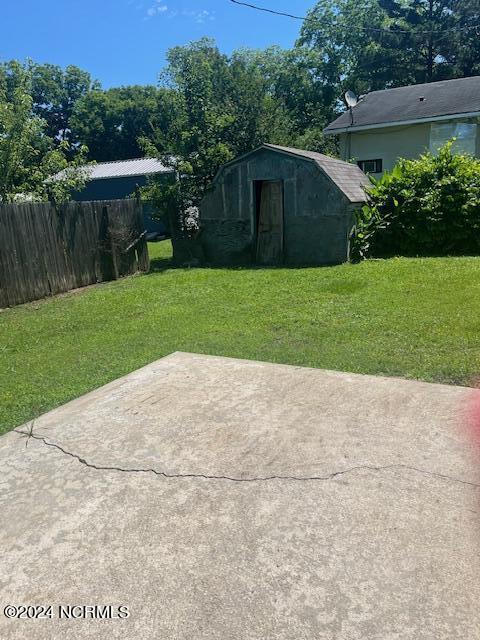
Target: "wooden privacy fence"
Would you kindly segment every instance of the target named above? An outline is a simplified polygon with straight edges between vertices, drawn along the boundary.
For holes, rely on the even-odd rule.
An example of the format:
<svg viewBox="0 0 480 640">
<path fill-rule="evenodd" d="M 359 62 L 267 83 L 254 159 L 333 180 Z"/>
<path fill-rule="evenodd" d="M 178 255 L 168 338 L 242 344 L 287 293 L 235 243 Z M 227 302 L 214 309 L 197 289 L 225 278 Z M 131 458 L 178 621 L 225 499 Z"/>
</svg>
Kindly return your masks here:
<svg viewBox="0 0 480 640">
<path fill-rule="evenodd" d="M 60 206 L 49 203 L 28 203 L 0 205 L 0 308 L 15 305 L 103 281 L 112 280 L 139 271 L 149 271 L 149 262 L 141 203 L 134 199 L 123 200 L 84 202 L 72 202 Z"/>
</svg>

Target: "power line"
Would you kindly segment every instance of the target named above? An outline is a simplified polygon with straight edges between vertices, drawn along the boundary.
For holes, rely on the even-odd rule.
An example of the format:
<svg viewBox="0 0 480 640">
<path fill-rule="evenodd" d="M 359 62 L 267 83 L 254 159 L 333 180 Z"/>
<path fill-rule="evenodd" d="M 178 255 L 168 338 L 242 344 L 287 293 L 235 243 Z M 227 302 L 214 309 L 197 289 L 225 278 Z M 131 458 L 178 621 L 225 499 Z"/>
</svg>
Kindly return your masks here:
<svg viewBox="0 0 480 640">
<path fill-rule="evenodd" d="M 397 34 L 420 35 L 438 35 L 465 31 L 471 29 L 476 29 L 480 28 L 480 24 L 441 30 L 415 31 L 411 31 L 398 29 L 393 30 L 384 28 L 372 27 L 354 27 L 357 31 L 376 32 L 380 33 Z M 312 22 L 318 20 L 313 16 L 302 16 L 293 14 L 264 7 L 241 0 L 229 0 L 234 4 L 247 7 L 258 11 L 297 20 L 304 22 Z"/>
<path fill-rule="evenodd" d="M 237 0 L 229 0 L 235 4 L 244 6 L 260 11 L 286 17 L 303 21 L 309 20 L 309 18 L 305 16 L 300 16 L 263 7 Z"/>
</svg>

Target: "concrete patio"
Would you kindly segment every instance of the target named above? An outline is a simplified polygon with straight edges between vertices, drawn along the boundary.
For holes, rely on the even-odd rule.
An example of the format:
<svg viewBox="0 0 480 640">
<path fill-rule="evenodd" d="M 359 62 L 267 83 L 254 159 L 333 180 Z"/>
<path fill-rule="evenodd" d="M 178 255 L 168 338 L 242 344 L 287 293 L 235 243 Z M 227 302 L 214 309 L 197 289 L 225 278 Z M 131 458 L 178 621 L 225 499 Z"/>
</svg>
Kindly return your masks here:
<svg viewBox="0 0 480 640">
<path fill-rule="evenodd" d="M 473 452 L 461 427 L 463 408 L 473 389 L 180 353 L 176 353 L 50 412 L 0 439 L 1 490 L 0 639 L 62 639 L 261 640 L 435 640 L 480 637 L 480 479 Z M 108 605 L 129 607 L 129 618 L 108 620 L 59 620 L 58 605 Z M 6 605 L 53 605 L 52 620 L 8 619 L 3 612 Z"/>
</svg>

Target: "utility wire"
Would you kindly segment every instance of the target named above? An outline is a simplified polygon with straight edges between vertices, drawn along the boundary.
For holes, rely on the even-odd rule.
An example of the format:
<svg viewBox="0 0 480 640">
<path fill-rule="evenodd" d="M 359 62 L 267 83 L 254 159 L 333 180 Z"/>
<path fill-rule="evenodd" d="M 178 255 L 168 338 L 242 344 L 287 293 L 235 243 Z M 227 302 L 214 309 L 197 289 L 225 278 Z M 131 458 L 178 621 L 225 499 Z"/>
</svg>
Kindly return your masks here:
<svg viewBox="0 0 480 640">
<path fill-rule="evenodd" d="M 431 35 L 452 33 L 465 31 L 471 29 L 476 29 L 480 28 L 480 24 L 441 30 L 416 31 L 412 31 L 397 29 L 390 29 L 374 27 L 355 27 L 356 30 L 361 31 L 396 34 L 423 35 Z M 293 14 L 264 7 L 241 0 L 229 0 L 234 4 L 247 7 L 258 11 L 289 18 L 305 22 L 316 22 L 319 20 L 314 16 L 302 16 Z"/>
</svg>

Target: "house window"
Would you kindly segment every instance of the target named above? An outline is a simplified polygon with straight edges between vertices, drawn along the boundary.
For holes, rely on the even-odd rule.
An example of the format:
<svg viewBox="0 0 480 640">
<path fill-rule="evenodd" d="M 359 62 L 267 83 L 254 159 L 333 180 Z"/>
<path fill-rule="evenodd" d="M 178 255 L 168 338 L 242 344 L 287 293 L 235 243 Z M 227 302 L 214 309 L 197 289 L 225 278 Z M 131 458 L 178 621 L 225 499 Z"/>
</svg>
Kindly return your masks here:
<svg viewBox="0 0 480 640">
<path fill-rule="evenodd" d="M 436 155 L 441 147 L 454 137 L 455 139 L 452 146 L 452 152 L 459 154 L 466 154 L 475 155 L 476 148 L 477 125 L 468 123 L 443 123 L 441 124 L 432 124 L 430 135 L 430 150 L 432 154 Z"/>
<path fill-rule="evenodd" d="M 382 173 L 382 159 L 374 159 L 372 160 L 359 160 L 357 163 L 360 169 L 365 173 Z"/>
</svg>

